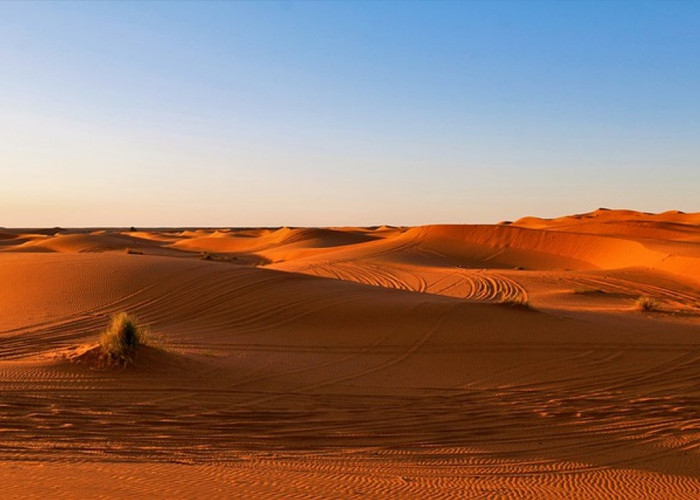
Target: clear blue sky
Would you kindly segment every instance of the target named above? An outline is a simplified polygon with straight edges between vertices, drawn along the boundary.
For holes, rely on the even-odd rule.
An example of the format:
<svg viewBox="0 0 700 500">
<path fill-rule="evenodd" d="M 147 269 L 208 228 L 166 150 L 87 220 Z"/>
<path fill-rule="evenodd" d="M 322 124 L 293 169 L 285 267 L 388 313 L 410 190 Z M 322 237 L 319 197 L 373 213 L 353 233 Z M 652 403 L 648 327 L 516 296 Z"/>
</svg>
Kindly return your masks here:
<svg viewBox="0 0 700 500">
<path fill-rule="evenodd" d="M 608 206 L 657 211 L 672 209 L 700 211 L 700 1 L 549 2 L 200 2 L 0 2 L 0 226 L 221 225 L 347 225 L 493 222 L 527 215 L 556 216 Z"/>
</svg>

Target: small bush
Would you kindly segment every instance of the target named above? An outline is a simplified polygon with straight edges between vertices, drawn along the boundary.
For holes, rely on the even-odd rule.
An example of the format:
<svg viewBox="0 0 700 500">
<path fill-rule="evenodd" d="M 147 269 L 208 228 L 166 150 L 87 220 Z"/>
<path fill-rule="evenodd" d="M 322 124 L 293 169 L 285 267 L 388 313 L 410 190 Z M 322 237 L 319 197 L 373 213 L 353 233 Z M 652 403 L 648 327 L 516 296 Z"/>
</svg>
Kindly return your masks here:
<svg viewBox="0 0 700 500">
<path fill-rule="evenodd" d="M 656 300 L 651 297 L 647 296 L 643 296 L 638 298 L 635 304 L 637 310 L 649 312 L 650 311 L 659 311 L 659 304 Z"/>
<path fill-rule="evenodd" d="M 573 290 L 574 295 L 575 294 L 604 294 L 607 292 L 601 288 L 577 288 Z"/>
<path fill-rule="evenodd" d="M 502 299 L 497 303 L 511 307 L 516 308 L 527 310 L 533 310 L 533 308 L 525 296 L 521 296 L 513 298 Z"/>
<path fill-rule="evenodd" d="M 110 324 L 107 329 L 102 335 L 100 339 L 100 345 L 104 354 L 110 363 L 124 365 L 133 363 L 136 349 L 139 345 L 147 343 L 148 337 L 148 333 L 146 329 L 140 325 L 134 317 L 126 313 L 120 313 L 113 316 Z"/>
</svg>

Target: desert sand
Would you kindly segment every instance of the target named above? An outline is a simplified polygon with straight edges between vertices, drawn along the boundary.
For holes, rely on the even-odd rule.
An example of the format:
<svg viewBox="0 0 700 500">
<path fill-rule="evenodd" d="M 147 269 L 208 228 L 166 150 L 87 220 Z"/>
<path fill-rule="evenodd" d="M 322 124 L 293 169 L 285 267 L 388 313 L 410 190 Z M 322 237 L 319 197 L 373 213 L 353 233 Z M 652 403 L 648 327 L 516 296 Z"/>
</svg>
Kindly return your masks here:
<svg viewBox="0 0 700 500">
<path fill-rule="evenodd" d="M 659 214 L 600 209 L 591 213 L 552 219 L 530 217 L 494 225 L 348 228 L 86 229 L 0 229 L 0 483 L 3 497 L 281 497 L 622 497 L 697 498 L 700 494 L 700 213 L 667 212 Z M 134 364 L 123 368 L 95 366 L 86 355 L 114 313 L 131 312 L 150 328 L 156 341 L 139 349 Z M 638 308 L 639 297 L 651 297 L 650 310 Z"/>
</svg>

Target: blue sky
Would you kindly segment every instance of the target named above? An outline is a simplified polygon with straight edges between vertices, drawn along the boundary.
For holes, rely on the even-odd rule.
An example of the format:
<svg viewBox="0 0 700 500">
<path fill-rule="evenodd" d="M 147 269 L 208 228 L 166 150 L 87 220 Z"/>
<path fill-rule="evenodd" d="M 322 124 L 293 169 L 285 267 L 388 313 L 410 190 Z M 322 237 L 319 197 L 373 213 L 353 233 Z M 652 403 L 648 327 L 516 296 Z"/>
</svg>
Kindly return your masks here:
<svg viewBox="0 0 700 500">
<path fill-rule="evenodd" d="M 349 225 L 495 222 L 527 215 L 556 216 L 608 206 L 652 211 L 700 209 L 700 2 L 675 2 L 505 2 L 99 2 L 0 2 L 0 226 L 218 225 Z"/>
</svg>

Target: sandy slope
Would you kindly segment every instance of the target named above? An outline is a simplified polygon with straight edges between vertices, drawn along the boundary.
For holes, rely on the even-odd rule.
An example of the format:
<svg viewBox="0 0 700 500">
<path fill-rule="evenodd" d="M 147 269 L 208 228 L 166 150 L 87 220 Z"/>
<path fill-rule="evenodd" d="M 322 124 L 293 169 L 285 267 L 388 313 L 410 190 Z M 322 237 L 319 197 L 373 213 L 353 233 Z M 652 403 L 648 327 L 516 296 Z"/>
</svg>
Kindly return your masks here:
<svg viewBox="0 0 700 500">
<path fill-rule="evenodd" d="M 529 218 L 505 225 L 303 229 L 137 230 L 0 230 L 0 461 L 0 481 L 5 496 L 73 497 L 86 490 L 110 496 L 420 496 L 696 497 L 700 491 L 700 222 L 698 214 L 669 213 L 654 215 L 604 210 L 553 220 Z M 133 311 L 157 334 L 157 346 L 141 349 L 135 366 L 122 370 L 97 369 L 81 357 L 114 312 Z M 660 311 L 637 312 L 634 301 L 641 295 L 654 297 Z"/>
</svg>

